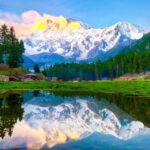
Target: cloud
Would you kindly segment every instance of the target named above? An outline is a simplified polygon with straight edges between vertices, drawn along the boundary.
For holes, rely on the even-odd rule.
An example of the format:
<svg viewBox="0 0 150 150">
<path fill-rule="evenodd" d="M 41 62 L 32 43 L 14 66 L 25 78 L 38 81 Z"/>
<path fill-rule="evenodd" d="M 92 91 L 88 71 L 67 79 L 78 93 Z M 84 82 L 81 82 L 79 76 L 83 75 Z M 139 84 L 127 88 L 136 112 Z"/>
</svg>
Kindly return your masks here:
<svg viewBox="0 0 150 150">
<path fill-rule="evenodd" d="M 44 31 L 48 28 L 49 28 L 56 31 L 60 30 L 64 30 L 68 31 L 78 29 L 81 27 L 80 23 L 79 23 L 75 21 L 71 21 L 71 22 L 67 20 L 67 19 L 62 16 L 56 17 L 57 16 L 52 16 L 48 14 L 42 14 L 42 15 L 37 12 L 38 11 L 32 10 L 28 10 L 30 11 L 23 12 L 20 16 L 13 14 L 11 14 L 7 12 L 0 12 L 0 25 L 5 24 L 7 24 L 9 27 L 12 26 L 15 28 L 16 33 L 17 37 L 22 39 L 22 38 L 26 37 L 32 33 L 32 32 L 37 31 Z"/>
<path fill-rule="evenodd" d="M 37 11 L 32 10 L 22 13 L 22 15 L 21 15 L 23 23 L 28 24 L 33 24 L 39 21 L 42 17 Z"/>
<path fill-rule="evenodd" d="M 29 11 L 27 11 L 23 13 L 19 16 L 14 14 L 11 14 L 7 12 L 0 12 L 0 25 L 5 24 L 7 24 L 9 27 L 12 26 L 14 27 L 16 31 L 16 35 L 20 38 L 22 38 L 28 35 L 32 32 L 32 29 L 35 23 L 39 21 L 42 17 L 37 11 L 31 10 Z"/>
<path fill-rule="evenodd" d="M 0 18 L 6 21 L 9 21 L 7 20 L 14 22 L 19 22 L 20 21 L 20 17 L 14 14 L 11 14 L 7 12 L 0 12 Z"/>
</svg>

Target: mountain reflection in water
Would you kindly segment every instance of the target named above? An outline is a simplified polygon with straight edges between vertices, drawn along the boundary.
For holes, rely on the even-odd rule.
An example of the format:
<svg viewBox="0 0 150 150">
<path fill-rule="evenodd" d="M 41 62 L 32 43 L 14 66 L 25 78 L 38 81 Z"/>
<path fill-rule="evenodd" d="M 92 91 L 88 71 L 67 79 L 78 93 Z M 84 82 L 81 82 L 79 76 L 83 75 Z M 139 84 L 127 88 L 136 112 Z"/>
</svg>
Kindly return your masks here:
<svg viewBox="0 0 150 150">
<path fill-rule="evenodd" d="M 128 106 L 129 108 L 133 108 L 132 111 L 126 112 L 122 110 L 127 110 L 127 106 L 131 103 L 125 104 L 131 100 L 130 98 L 125 98 L 119 102 L 117 101 L 117 97 L 110 96 L 103 94 L 99 95 L 79 94 L 69 93 L 71 94 L 57 93 L 52 93 L 45 91 L 35 91 L 23 92 L 20 94 L 16 91 L 17 92 L 0 95 L 0 138 L 1 136 L 0 145 L 0 149 L 16 148 L 33 149 L 33 150 L 40 149 L 77 149 L 121 149 L 122 145 L 126 149 L 136 149 L 138 145 L 138 149 L 145 149 L 150 147 L 150 142 L 145 144 L 145 140 L 150 139 L 150 129 L 145 126 L 149 126 L 149 118 L 144 116 L 144 120 L 140 119 L 138 122 L 137 111 L 133 112 L 138 108 L 141 110 L 138 110 L 139 116 L 143 116 L 139 113 L 149 113 L 148 110 L 150 110 L 150 100 L 145 100 L 147 104 L 144 111 L 143 105 L 139 107 L 132 102 L 133 106 Z M 132 101 L 142 101 L 137 99 Z M 82 143 L 86 143 L 86 146 L 82 144 Z M 121 104 L 123 107 L 120 108 Z"/>
</svg>

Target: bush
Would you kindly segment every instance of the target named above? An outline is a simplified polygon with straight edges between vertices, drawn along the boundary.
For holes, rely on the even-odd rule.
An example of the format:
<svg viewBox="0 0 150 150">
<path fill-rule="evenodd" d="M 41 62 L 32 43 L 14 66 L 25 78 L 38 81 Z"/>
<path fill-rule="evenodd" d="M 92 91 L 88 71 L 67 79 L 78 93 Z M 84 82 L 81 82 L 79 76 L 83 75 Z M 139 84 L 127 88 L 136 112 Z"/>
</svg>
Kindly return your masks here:
<svg viewBox="0 0 150 150">
<path fill-rule="evenodd" d="M 9 66 L 5 64 L 0 64 L 0 70 L 3 71 L 4 69 L 4 71 L 9 69 Z"/>
<path fill-rule="evenodd" d="M 147 76 L 143 79 L 147 80 L 150 80 L 150 76 Z"/>
</svg>

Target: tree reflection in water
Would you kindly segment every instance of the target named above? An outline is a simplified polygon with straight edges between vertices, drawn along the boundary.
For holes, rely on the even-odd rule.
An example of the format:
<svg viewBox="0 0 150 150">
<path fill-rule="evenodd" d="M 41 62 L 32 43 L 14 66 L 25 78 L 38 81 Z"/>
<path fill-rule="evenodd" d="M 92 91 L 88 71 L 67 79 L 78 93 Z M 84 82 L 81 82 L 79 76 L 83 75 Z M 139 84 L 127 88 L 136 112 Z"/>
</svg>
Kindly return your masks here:
<svg viewBox="0 0 150 150">
<path fill-rule="evenodd" d="M 22 120 L 23 112 L 24 112 L 23 108 L 21 108 L 22 103 L 23 101 L 23 97 L 21 95 L 17 94 L 11 94 L 9 95 L 4 98 L 0 98 L 0 137 L 3 138 L 4 138 L 7 133 L 10 137 L 11 136 L 14 126 L 18 120 L 20 121 Z"/>
</svg>

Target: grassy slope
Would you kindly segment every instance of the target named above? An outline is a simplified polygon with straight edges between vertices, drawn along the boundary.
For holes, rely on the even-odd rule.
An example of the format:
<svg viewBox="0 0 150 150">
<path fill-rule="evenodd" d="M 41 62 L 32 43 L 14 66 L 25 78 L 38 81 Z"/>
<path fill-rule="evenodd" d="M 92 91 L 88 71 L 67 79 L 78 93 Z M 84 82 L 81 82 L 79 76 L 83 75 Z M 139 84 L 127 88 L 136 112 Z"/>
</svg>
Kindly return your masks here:
<svg viewBox="0 0 150 150">
<path fill-rule="evenodd" d="M 0 90 L 13 90 L 17 89 L 21 90 L 22 89 L 27 90 L 32 89 L 43 90 L 62 91 L 81 91 L 98 92 L 115 93 L 127 95 L 133 94 L 135 95 L 150 96 L 150 80 L 146 80 L 148 81 L 108 81 L 90 82 L 76 82 L 78 83 L 70 82 L 4 82 L 0 82 Z"/>
<path fill-rule="evenodd" d="M 8 69 L 10 68 L 6 69 L 1 69 L 0 67 L 0 75 L 2 75 L 9 76 L 10 74 L 15 75 L 16 74 L 23 75 L 29 73 L 29 71 L 25 69 L 20 68 Z"/>
</svg>

